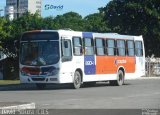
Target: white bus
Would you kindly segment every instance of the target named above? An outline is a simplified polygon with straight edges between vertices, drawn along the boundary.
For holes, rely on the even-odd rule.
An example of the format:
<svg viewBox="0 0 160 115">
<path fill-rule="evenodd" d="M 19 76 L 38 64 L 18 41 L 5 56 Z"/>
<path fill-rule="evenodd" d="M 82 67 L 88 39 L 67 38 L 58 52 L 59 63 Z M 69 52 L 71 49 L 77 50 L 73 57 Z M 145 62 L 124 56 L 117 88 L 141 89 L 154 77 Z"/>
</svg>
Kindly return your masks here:
<svg viewBox="0 0 160 115">
<path fill-rule="evenodd" d="M 25 32 L 22 36 L 20 40 L 20 79 L 21 83 L 35 83 L 38 88 L 43 88 L 49 83 L 72 83 L 74 88 L 80 88 L 83 83 L 93 83 L 99 81 L 109 81 L 111 85 L 115 85 L 122 86 L 125 79 L 134 79 L 141 76 L 145 75 L 145 59 L 144 44 L 142 36 L 121 35 L 114 33 L 103 33 L 81 32 L 69 30 L 35 30 L 33 31 Z"/>
</svg>

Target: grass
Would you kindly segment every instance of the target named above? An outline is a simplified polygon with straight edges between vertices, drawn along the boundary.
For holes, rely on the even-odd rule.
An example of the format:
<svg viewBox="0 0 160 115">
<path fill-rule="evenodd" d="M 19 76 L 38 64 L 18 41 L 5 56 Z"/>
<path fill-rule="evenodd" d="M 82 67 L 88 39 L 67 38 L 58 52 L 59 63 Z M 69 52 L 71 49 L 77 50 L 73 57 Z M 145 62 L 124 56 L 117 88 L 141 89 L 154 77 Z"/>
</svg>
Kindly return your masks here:
<svg viewBox="0 0 160 115">
<path fill-rule="evenodd" d="M 0 85 L 7 85 L 16 84 L 20 84 L 20 80 L 0 80 Z"/>
</svg>

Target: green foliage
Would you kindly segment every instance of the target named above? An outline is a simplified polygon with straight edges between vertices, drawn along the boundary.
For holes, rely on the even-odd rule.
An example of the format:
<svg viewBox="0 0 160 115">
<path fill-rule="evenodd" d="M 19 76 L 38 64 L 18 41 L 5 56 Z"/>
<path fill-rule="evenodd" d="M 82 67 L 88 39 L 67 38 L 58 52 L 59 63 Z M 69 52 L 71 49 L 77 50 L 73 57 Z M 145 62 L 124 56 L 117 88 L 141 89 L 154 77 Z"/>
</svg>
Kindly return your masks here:
<svg viewBox="0 0 160 115">
<path fill-rule="evenodd" d="M 6 19 L 2 17 L 0 19 L 0 50 L 3 51 L 8 57 L 10 54 L 8 48 L 4 46 L 8 45 L 9 43 L 10 38 L 12 29 L 13 29 L 11 23 L 11 22 Z M 8 44 L 7 43 L 8 41 Z M 12 48 L 13 50 L 13 47 Z"/>
<path fill-rule="evenodd" d="M 147 56 L 150 55 L 154 54 L 156 56 L 160 56 L 160 53 L 156 51 L 158 50 L 156 49 L 160 49 L 160 5 L 160 1 L 158 0 L 114 0 L 110 2 L 109 3 L 106 7 L 102 8 L 101 9 L 102 13 L 103 11 L 105 16 L 105 21 L 114 33 L 115 32 L 116 32 L 124 34 L 139 35 L 143 35 L 145 43 L 146 54 Z"/>
<path fill-rule="evenodd" d="M 104 15 L 100 13 L 93 13 L 95 14 L 91 14 L 87 16 L 84 18 L 85 26 L 86 27 L 84 27 L 86 31 L 89 30 L 93 32 L 105 32 L 109 31 L 109 27 L 108 29 L 107 27 L 104 21 L 103 22 Z"/>
<path fill-rule="evenodd" d="M 55 29 L 55 25 L 54 18 L 52 17 L 47 17 L 43 19 L 43 22 L 41 30 L 42 29 L 50 30 Z"/>
<path fill-rule="evenodd" d="M 3 51 L 7 56 L 8 57 L 15 57 L 17 56 L 15 50 L 14 45 L 14 41 L 19 39 L 20 38 L 22 33 L 26 31 L 28 31 L 36 29 L 41 29 L 43 26 L 43 18 L 40 17 L 37 13 L 33 14 L 31 14 L 28 12 L 23 15 L 24 16 L 17 18 L 19 19 L 15 19 L 12 21 L 8 21 L 10 20 L 5 19 L 3 26 L 0 25 L 0 29 L 2 26 L 3 30 L 0 32 L 5 34 L 2 35 L 1 44 L 1 46 Z"/>
<path fill-rule="evenodd" d="M 1 17 L 0 18 L 0 40 L 4 39 L 9 36 L 8 32 L 5 30 L 8 28 L 10 28 L 10 26 L 6 28 L 7 22 L 7 20 L 5 18 Z"/>
<path fill-rule="evenodd" d="M 14 30 L 12 32 L 13 37 L 17 39 L 20 37 L 21 33 L 23 33 L 23 32 L 37 29 L 41 29 L 43 25 L 43 18 L 40 17 L 37 13 L 33 14 L 31 14 L 28 12 L 26 13 L 21 17 L 19 17 L 19 18 L 12 21 L 11 25 L 13 26 Z"/>
<path fill-rule="evenodd" d="M 80 30 L 78 31 L 82 30 L 83 31 L 84 22 L 83 21 L 82 16 L 77 13 L 73 12 L 68 12 L 68 13 L 61 15 L 57 15 L 59 16 L 55 17 L 54 21 L 55 27 L 55 29 L 60 29 L 69 28 L 76 31 L 77 29 L 77 31 Z"/>
</svg>

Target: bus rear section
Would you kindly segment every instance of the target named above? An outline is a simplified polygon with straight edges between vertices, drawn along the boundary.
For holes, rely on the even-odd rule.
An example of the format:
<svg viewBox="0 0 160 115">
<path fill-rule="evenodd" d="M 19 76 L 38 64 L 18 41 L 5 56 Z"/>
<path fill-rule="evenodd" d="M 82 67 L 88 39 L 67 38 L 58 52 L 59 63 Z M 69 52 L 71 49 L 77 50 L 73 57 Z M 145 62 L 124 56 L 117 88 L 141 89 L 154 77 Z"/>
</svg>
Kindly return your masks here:
<svg viewBox="0 0 160 115">
<path fill-rule="evenodd" d="M 125 35 L 113 34 L 93 33 L 94 45 L 95 51 L 94 55 L 95 65 L 95 74 L 94 72 L 93 76 L 97 77 L 98 81 L 110 81 L 111 85 L 122 85 L 124 84 L 124 80 L 129 79 L 135 79 L 137 78 L 145 75 L 145 59 L 144 44 L 142 36 L 135 36 Z M 92 62 L 91 58 L 90 60 L 86 60 Z M 87 81 L 89 77 L 88 78 L 86 77 Z"/>
</svg>

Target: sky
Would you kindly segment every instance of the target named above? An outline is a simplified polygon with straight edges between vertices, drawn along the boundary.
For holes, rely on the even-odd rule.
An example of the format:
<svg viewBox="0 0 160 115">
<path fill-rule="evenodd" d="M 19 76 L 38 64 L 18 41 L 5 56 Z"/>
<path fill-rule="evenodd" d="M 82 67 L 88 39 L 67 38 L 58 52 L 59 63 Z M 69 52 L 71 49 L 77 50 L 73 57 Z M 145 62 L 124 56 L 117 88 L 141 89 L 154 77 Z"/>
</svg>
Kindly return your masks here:
<svg viewBox="0 0 160 115">
<path fill-rule="evenodd" d="M 96 13 L 98 12 L 98 8 L 106 6 L 109 1 L 112 1 L 110 0 L 42 0 L 42 15 L 41 13 L 42 17 L 54 16 L 52 17 L 54 17 L 58 15 L 62 15 L 63 14 L 71 11 L 79 13 L 80 15 L 84 17 L 90 14 Z M 4 8 L 6 4 L 6 0 L 0 0 L 0 9 L 4 9 Z M 1 16 L 5 15 L 4 14 L 4 12 L 1 12 Z"/>
</svg>

